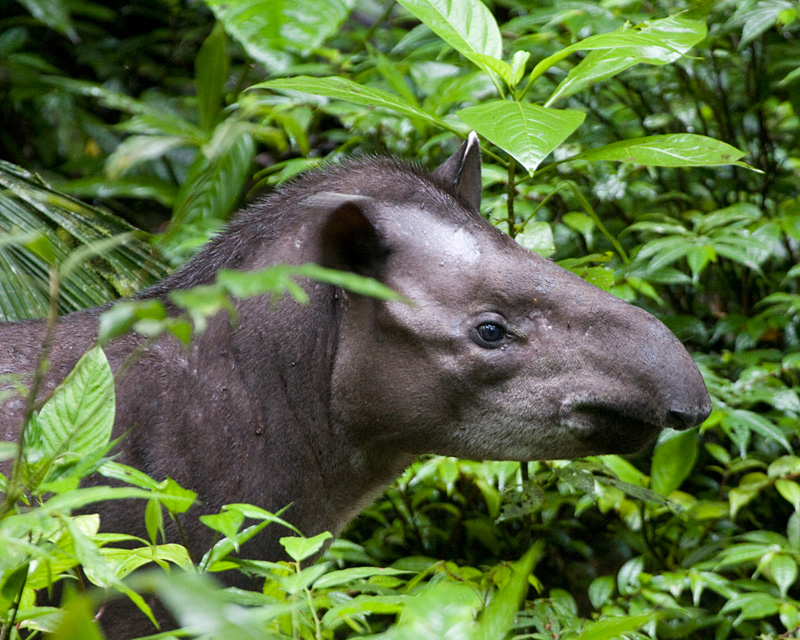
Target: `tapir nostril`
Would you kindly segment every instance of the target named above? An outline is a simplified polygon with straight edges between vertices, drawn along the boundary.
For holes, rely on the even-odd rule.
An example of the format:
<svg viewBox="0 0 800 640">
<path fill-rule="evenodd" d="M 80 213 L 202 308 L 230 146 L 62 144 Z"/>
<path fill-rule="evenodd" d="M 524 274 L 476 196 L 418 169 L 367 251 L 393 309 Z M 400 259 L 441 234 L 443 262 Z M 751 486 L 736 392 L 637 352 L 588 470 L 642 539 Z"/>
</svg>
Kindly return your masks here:
<svg viewBox="0 0 800 640">
<path fill-rule="evenodd" d="M 675 429 L 681 430 L 690 428 L 700 424 L 708 417 L 710 410 L 703 408 L 698 409 L 673 409 L 668 412 L 668 425 Z"/>
</svg>

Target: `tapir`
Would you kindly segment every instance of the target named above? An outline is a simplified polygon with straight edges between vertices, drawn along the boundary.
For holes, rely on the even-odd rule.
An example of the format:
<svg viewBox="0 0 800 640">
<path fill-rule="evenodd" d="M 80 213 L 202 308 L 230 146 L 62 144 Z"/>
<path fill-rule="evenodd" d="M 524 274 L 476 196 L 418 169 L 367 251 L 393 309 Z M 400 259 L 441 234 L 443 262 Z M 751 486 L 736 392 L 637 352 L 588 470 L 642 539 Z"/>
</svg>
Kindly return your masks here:
<svg viewBox="0 0 800 640">
<path fill-rule="evenodd" d="M 421 453 L 522 461 L 638 451 L 666 427 L 685 429 L 703 422 L 712 408 L 702 377 L 683 345 L 659 320 L 526 249 L 481 217 L 481 162 L 478 138 L 472 133 L 457 152 L 432 173 L 395 159 L 369 157 L 345 161 L 302 176 L 243 212 L 180 270 L 136 297 L 165 299 L 170 291 L 213 282 L 219 269 L 253 270 L 275 264 L 314 263 L 375 278 L 410 301 L 372 299 L 326 284 L 304 281 L 310 300 L 303 305 L 286 296 L 277 303 L 263 295 L 237 301 L 235 323 L 224 312 L 212 318 L 188 349 L 171 336 L 149 344 L 135 333 L 116 338 L 104 348 L 114 370 L 138 347 L 142 351 L 117 382 L 114 436 L 123 436 L 119 460 L 160 479 L 168 475 L 200 495 L 195 514 L 217 512 L 223 504 L 247 502 L 274 511 L 291 504 L 283 516 L 308 535 L 327 530 L 335 533 Z M 72 313 L 58 320 L 46 390 L 64 378 L 97 335 L 99 308 Z M 43 321 L 0 324 L 0 374 L 32 372 L 43 341 Z M 131 533 L 143 530 L 143 509 L 112 503 L 101 506 L 103 528 Z M 17 436 L 25 401 L 17 395 L 0 407 L 0 438 L 10 440 Z M 270 526 L 247 548 L 248 557 L 282 559 L 278 538 L 287 532 Z M 194 517 L 182 523 L 196 554 L 209 546 L 212 534 Z"/>
</svg>

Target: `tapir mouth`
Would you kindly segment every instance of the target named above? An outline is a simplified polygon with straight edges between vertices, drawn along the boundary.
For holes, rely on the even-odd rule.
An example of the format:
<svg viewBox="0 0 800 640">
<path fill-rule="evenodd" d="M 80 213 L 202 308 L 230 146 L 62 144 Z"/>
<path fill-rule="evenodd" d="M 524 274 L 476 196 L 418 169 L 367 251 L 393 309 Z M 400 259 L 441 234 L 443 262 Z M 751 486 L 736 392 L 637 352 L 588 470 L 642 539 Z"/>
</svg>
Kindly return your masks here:
<svg viewBox="0 0 800 640">
<path fill-rule="evenodd" d="M 682 430 L 694 425 L 697 416 L 687 417 L 688 412 L 666 411 L 662 414 L 655 412 L 646 413 L 628 408 L 593 402 L 565 403 L 560 413 L 561 423 L 571 430 L 579 439 L 585 442 L 588 448 L 598 453 L 633 453 L 643 448 L 654 439 L 663 428 L 668 427 Z"/>
</svg>

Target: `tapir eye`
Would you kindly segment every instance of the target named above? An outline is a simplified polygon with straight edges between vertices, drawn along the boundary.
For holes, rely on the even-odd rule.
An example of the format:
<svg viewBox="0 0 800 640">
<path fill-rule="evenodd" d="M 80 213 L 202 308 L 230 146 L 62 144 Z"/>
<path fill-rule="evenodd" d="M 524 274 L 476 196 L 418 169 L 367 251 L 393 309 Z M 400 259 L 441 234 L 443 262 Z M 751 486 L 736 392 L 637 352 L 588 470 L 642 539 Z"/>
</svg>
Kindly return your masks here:
<svg viewBox="0 0 800 640">
<path fill-rule="evenodd" d="M 489 348 L 500 346 L 507 334 L 505 328 L 499 324 L 494 322 L 485 322 L 476 327 L 478 340 L 476 342 L 481 346 Z"/>
</svg>

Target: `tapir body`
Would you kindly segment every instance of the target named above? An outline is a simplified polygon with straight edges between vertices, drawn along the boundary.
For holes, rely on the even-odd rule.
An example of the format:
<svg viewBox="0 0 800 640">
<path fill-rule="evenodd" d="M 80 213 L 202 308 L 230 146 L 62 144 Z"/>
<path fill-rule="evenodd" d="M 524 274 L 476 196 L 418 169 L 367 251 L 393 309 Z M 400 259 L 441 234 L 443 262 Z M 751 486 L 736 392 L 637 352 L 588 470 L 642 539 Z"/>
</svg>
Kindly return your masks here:
<svg viewBox="0 0 800 640">
<path fill-rule="evenodd" d="M 200 495 L 196 513 L 214 513 L 225 503 L 249 502 L 273 511 L 292 504 L 284 516 L 308 535 L 340 527 L 418 455 L 427 452 L 473 458 L 533 460 L 639 450 L 665 426 L 683 428 L 700 423 L 710 412 L 709 398 L 698 369 L 680 342 L 655 317 L 610 295 L 518 245 L 480 216 L 480 154 L 474 134 L 434 175 L 392 159 L 358 159 L 305 175 L 239 216 L 183 268 L 138 298 L 164 298 L 169 291 L 211 282 L 220 268 L 249 270 L 279 263 L 316 263 L 377 278 L 409 299 L 411 304 L 356 295 L 329 285 L 306 282 L 311 301 L 304 306 L 287 297 L 276 304 L 265 296 L 239 300 L 235 324 L 223 312 L 186 348 L 170 336 L 145 347 L 117 383 L 115 437 L 126 433 L 119 459 L 159 479 L 168 475 Z M 96 337 L 99 309 L 65 315 L 57 324 L 46 391 L 63 379 Z M 32 372 L 41 347 L 45 324 L 33 321 L 0 325 L 0 374 Z M 105 504 L 101 516 L 104 529 L 137 533 L 143 529 L 143 511 L 123 504 Z M 24 402 L 18 395 L 0 407 L 0 438 L 10 440 L 18 434 Z M 248 549 L 248 557 L 280 558 L 277 538 L 286 532 L 270 526 Z M 138 335 L 126 335 L 111 342 L 105 350 L 114 370 L 145 340 Z M 183 523 L 194 551 L 202 553 L 211 540 L 210 532 L 192 517 Z"/>
</svg>

